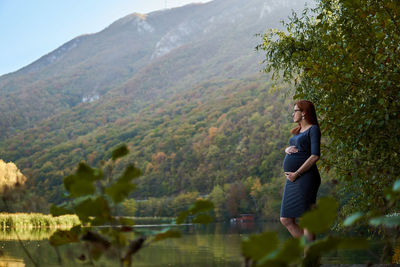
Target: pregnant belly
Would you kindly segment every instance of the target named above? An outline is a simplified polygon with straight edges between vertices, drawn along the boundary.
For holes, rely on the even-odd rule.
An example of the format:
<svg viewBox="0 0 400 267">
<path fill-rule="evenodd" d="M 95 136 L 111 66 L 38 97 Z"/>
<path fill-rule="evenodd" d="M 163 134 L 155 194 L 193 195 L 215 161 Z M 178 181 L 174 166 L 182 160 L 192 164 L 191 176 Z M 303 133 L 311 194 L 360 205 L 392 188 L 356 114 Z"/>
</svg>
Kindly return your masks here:
<svg viewBox="0 0 400 267">
<path fill-rule="evenodd" d="M 291 154 L 286 154 L 286 155 L 283 162 L 283 168 L 285 172 L 295 172 L 306 160 L 310 156 L 304 153 L 293 153 Z"/>
</svg>

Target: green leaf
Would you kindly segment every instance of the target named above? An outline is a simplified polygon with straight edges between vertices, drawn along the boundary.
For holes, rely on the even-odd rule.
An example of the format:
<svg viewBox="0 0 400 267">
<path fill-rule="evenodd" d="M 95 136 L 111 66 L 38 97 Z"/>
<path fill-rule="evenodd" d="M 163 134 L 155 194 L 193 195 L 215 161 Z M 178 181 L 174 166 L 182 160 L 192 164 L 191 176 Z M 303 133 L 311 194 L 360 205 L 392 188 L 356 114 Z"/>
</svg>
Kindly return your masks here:
<svg viewBox="0 0 400 267">
<path fill-rule="evenodd" d="M 105 250 L 111 247 L 111 242 L 104 236 L 96 232 L 91 231 L 87 231 L 83 236 L 82 234 L 81 240 L 96 245 L 96 247 L 100 248 L 103 250 Z"/>
<path fill-rule="evenodd" d="M 385 35 L 385 33 L 383 32 L 377 32 L 375 36 L 377 37 L 375 38 L 382 40 L 380 39 L 384 39 Z"/>
<path fill-rule="evenodd" d="M 362 212 L 357 212 L 349 216 L 344 220 L 343 225 L 346 226 L 350 226 L 355 223 L 355 222 L 361 218 L 362 218 L 363 214 Z"/>
<path fill-rule="evenodd" d="M 160 233 L 156 235 L 153 241 L 155 242 L 170 238 L 180 238 L 181 236 L 181 232 L 176 230 L 167 230 L 167 231 Z"/>
<path fill-rule="evenodd" d="M 127 166 L 122 175 L 118 180 L 118 182 L 130 182 L 134 179 L 139 177 L 141 174 L 141 173 L 140 169 L 137 168 L 133 165 L 135 164 L 131 164 Z"/>
<path fill-rule="evenodd" d="M 137 238 L 130 243 L 128 247 L 128 250 L 124 258 L 123 257 L 123 261 L 129 265 L 131 261 L 130 257 L 136 253 L 142 248 L 143 248 L 143 245 L 146 239 L 146 237 L 142 236 L 138 238 Z"/>
<path fill-rule="evenodd" d="M 80 162 L 77 170 L 75 175 L 76 175 L 78 179 L 80 179 L 90 181 L 95 181 L 100 179 L 103 177 L 103 173 L 100 170 L 91 168 L 89 165 L 84 162 Z"/>
<path fill-rule="evenodd" d="M 50 208 L 50 214 L 55 217 L 64 215 L 69 214 L 74 214 L 74 212 L 65 208 L 61 207 L 59 207 L 53 204 Z"/>
<path fill-rule="evenodd" d="M 119 158 L 123 157 L 129 153 L 129 151 L 126 145 L 127 144 L 124 144 L 115 149 L 112 153 L 112 160 L 114 161 Z"/>
<path fill-rule="evenodd" d="M 289 238 L 289 239 L 285 241 L 285 243 L 282 248 L 276 256 L 274 260 L 278 260 L 280 262 L 290 263 L 295 261 L 299 259 L 303 256 L 304 252 L 303 245 L 302 247 L 300 239 L 296 238 Z"/>
<path fill-rule="evenodd" d="M 75 210 L 77 215 L 82 222 L 92 222 L 93 225 L 100 225 L 105 223 L 109 221 L 111 217 L 109 207 L 107 201 L 103 197 L 99 197 L 94 200 L 90 198 L 82 202 L 76 206 Z"/>
<path fill-rule="evenodd" d="M 337 211 L 338 205 L 337 201 L 335 199 L 328 197 L 324 197 L 326 198 L 322 198 L 318 201 L 317 208 L 310 211 L 304 214 L 300 219 L 299 223 L 300 227 L 304 228 L 316 234 L 322 233 L 327 231 L 333 223 L 337 215 Z"/>
<path fill-rule="evenodd" d="M 400 180 L 396 180 L 393 186 L 393 191 L 397 192 L 400 191 Z"/>
<path fill-rule="evenodd" d="M 369 220 L 369 224 L 373 226 L 377 226 L 382 225 L 390 228 L 392 227 L 396 227 L 400 225 L 400 216 L 396 215 L 398 214 L 394 214 L 389 216 L 384 216 L 373 218 Z"/>
<path fill-rule="evenodd" d="M 274 259 L 280 262 L 283 262 L 288 264 L 300 259 L 303 255 L 304 254 L 304 250 L 302 245 L 300 239 L 295 238 L 291 238 L 287 240 L 286 240 L 283 247 L 279 252 Z"/>
<path fill-rule="evenodd" d="M 89 244 L 89 252 L 91 256 L 94 260 L 98 260 L 104 252 L 110 248 L 111 246 L 111 242 L 106 238 L 102 235 L 96 232 L 91 231 L 87 231 L 84 235 L 81 236 L 81 240 Z"/>
<path fill-rule="evenodd" d="M 118 182 L 105 189 L 105 191 L 108 196 L 110 196 L 114 203 L 119 203 L 126 199 L 128 196 L 136 187 L 134 184 L 128 183 L 122 183 Z"/>
<path fill-rule="evenodd" d="M 80 232 L 81 234 L 82 227 L 81 225 L 77 225 L 73 227 L 69 230 L 72 234 L 73 233 L 78 236 L 79 236 Z"/>
<path fill-rule="evenodd" d="M 77 197 L 89 195 L 93 194 L 95 191 L 95 187 L 93 182 L 102 178 L 104 174 L 99 170 L 91 168 L 90 166 L 83 162 L 80 162 L 77 171 L 72 175 L 65 177 L 63 181 L 66 189 L 72 197 Z"/>
<path fill-rule="evenodd" d="M 303 99 L 305 96 L 305 94 L 301 93 L 297 93 L 297 94 L 293 96 L 293 98 L 294 100 L 299 99 Z"/>
<path fill-rule="evenodd" d="M 307 251 L 306 257 L 304 259 L 301 265 L 305 267 L 310 266 L 319 266 L 319 261 L 322 254 L 331 251 L 336 250 L 340 241 L 338 238 L 335 238 L 331 236 L 329 236 L 325 238 L 326 239 L 316 241 L 310 245 L 310 246 Z"/>
<path fill-rule="evenodd" d="M 67 244 L 77 242 L 79 241 L 78 237 L 74 232 L 61 230 L 57 230 L 50 238 L 49 241 L 52 246 L 58 246 Z"/>
<path fill-rule="evenodd" d="M 183 223 L 189 215 L 194 215 L 200 213 L 209 211 L 213 209 L 214 205 L 211 201 L 199 199 L 186 211 L 180 213 L 176 219 L 176 223 L 179 224 Z M 193 219 L 193 223 L 207 224 L 208 223 L 212 222 L 213 220 L 211 216 L 204 214 L 202 214 L 197 216 L 197 217 Z"/>
<path fill-rule="evenodd" d="M 91 195 L 95 192 L 95 187 L 92 181 L 83 180 L 79 180 L 79 179 L 80 178 L 75 175 L 71 175 L 64 178 L 64 185 L 66 189 L 70 194 L 71 197 L 78 197 L 82 196 Z"/>
<path fill-rule="evenodd" d="M 189 214 L 189 211 L 185 211 L 181 212 L 177 217 L 176 220 L 176 224 L 182 224 L 184 221 L 185 223 L 185 221 Z"/>
<path fill-rule="evenodd" d="M 241 241 L 241 250 L 243 257 L 251 259 L 257 261 L 261 259 L 278 248 L 279 243 L 278 236 L 276 232 L 266 232 L 261 234 L 255 235 L 251 235 L 248 239 Z"/>
<path fill-rule="evenodd" d="M 341 238 L 339 243 L 338 245 L 338 249 L 350 250 L 359 249 L 366 249 L 369 247 L 368 240 L 367 240 L 364 238 Z"/>
<path fill-rule="evenodd" d="M 197 215 L 193 220 L 192 223 L 199 224 L 208 224 L 213 222 L 213 217 L 209 216 L 211 215 L 205 214 L 201 214 Z"/>
<path fill-rule="evenodd" d="M 305 267 L 310 266 L 319 266 L 320 257 L 325 253 L 333 251 L 340 249 L 350 250 L 359 249 L 367 249 L 369 245 L 366 239 L 362 238 L 341 238 L 329 236 L 322 240 L 314 241 L 308 249 L 305 257 L 301 265 Z"/>
<path fill-rule="evenodd" d="M 136 185 L 130 183 L 132 179 L 139 177 L 141 175 L 141 171 L 132 164 L 131 163 L 124 171 L 124 172 L 120 178 L 111 186 L 106 189 L 106 194 L 110 196 L 115 203 L 119 203 L 126 199 L 131 192 L 136 188 Z"/>
<path fill-rule="evenodd" d="M 199 199 L 200 200 L 197 200 L 189 210 L 190 214 L 192 214 L 192 215 L 197 213 L 210 211 L 211 210 L 214 208 L 214 205 L 212 201 Z"/>
</svg>

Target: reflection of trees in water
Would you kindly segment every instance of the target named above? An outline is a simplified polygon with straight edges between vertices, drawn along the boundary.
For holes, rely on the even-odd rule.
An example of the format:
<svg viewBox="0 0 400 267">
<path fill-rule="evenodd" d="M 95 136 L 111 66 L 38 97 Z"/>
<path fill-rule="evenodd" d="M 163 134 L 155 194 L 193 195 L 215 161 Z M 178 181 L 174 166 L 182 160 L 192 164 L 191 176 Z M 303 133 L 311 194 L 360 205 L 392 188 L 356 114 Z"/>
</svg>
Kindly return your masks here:
<svg viewBox="0 0 400 267">
<path fill-rule="evenodd" d="M 183 238 L 166 240 L 158 243 L 154 243 L 148 247 L 144 249 L 134 258 L 135 266 L 166 266 L 171 263 L 174 266 L 187 266 L 194 262 L 198 266 L 211 266 L 218 262 L 222 264 L 227 263 L 234 263 L 238 266 L 242 261 L 240 250 L 240 244 L 241 236 L 236 233 L 228 233 L 229 226 L 217 224 L 209 227 L 200 227 L 188 226 L 183 229 Z M 25 240 L 23 243 L 40 266 L 57 265 L 57 257 L 55 252 L 46 239 L 51 235 L 52 230 L 48 229 L 44 230 L 35 229 L 24 231 L 21 228 L 18 235 Z M 15 263 L 20 263 L 23 265 L 15 265 L 16 267 L 25 266 L 29 266 L 30 262 L 15 239 L 17 235 L 11 231 L 6 232 L 0 232 L 1 236 L 0 247 L 7 259 L 15 259 Z M 62 253 L 65 266 L 75 266 L 77 259 L 82 252 L 82 248 L 78 245 L 69 245 L 60 249 L 67 253 Z M 113 266 L 114 261 L 103 257 L 99 263 L 105 266 Z M 0 256 L 0 267 L 3 266 L 2 259 Z M 3 265 L 6 266 L 15 266 L 13 265 Z"/>
<path fill-rule="evenodd" d="M 242 260 L 240 252 L 240 243 L 241 237 L 236 234 L 206 234 L 199 233 L 195 234 L 184 235 L 179 239 L 174 239 L 166 240 L 161 243 L 154 243 L 149 248 L 143 249 L 143 251 L 135 257 L 134 261 L 151 263 L 155 261 L 159 264 L 165 264 L 169 263 L 173 264 L 186 264 L 189 266 L 192 264 L 201 264 L 205 266 L 209 263 L 211 265 L 216 262 L 235 262 L 240 263 Z M 156 251 L 158 260 L 153 259 Z"/>
<path fill-rule="evenodd" d="M 18 238 L 21 240 L 46 240 L 58 229 L 52 228 L 39 228 L 35 229 L 19 228 L 16 228 L 12 229 L 6 229 L 2 231 L 0 231 L 0 240 L 18 240 Z"/>
<path fill-rule="evenodd" d="M 242 238 L 249 234 L 263 231 L 265 227 L 265 223 L 253 223 L 252 225 L 238 224 L 233 225 L 229 224 L 217 223 L 206 226 L 188 226 L 182 230 L 183 234 L 182 238 L 166 240 L 160 243 L 155 243 L 141 251 L 141 253 L 135 256 L 134 260 L 140 266 L 151 263 L 156 261 L 156 266 L 160 266 L 170 264 L 174 266 L 188 266 L 192 265 L 201 266 L 218 266 L 218 263 L 224 266 L 241 266 L 243 259 L 241 255 L 240 246 Z M 157 253 L 157 260 L 153 259 Z M 267 228 L 276 228 L 272 225 Z"/>
<path fill-rule="evenodd" d="M 4 241 L 0 241 L 0 246 L 2 254 L 0 257 L 0 267 L 7 266 L 7 267 L 12 266 L 20 267 L 25 266 L 33 266 L 30 260 L 19 243 L 15 240 L 10 240 Z M 22 241 L 25 247 L 40 266 L 48 266 L 56 263 L 56 255 L 54 249 L 51 248 L 47 240 L 26 240 Z"/>
<path fill-rule="evenodd" d="M 23 260 L 21 259 L 16 259 L 11 257 L 5 256 L 1 256 L 0 259 L 0 267 L 24 267 L 26 266 Z"/>
<path fill-rule="evenodd" d="M 275 223 L 256 223 L 253 229 L 249 229 L 238 225 L 233 226 L 229 224 L 223 224 L 219 223 L 204 227 L 186 226 L 180 228 L 183 234 L 182 238 L 176 239 L 170 239 L 154 243 L 142 250 L 139 254 L 135 255 L 133 260 L 135 267 L 148 266 L 189 266 L 242 266 L 243 260 L 240 250 L 240 243 L 243 237 L 247 236 L 253 233 L 259 233 L 266 230 L 279 230 L 279 224 Z M 22 237 L 26 238 L 23 242 L 26 247 L 40 266 L 58 266 L 57 256 L 55 251 L 49 244 L 45 237 L 51 236 L 51 230 L 47 229 L 43 231 L 27 231 L 17 233 Z M 0 249 L 3 254 L 0 258 L 0 267 L 7 266 L 13 267 L 32 266 L 30 261 L 16 240 L 11 238 L 0 241 Z M 368 261 L 377 262 L 365 251 L 339 251 L 324 256 L 322 260 L 326 264 L 366 262 Z M 60 248 L 64 266 L 83 266 L 78 264 L 78 257 L 81 255 L 84 248 L 79 245 L 69 245 Z M 98 266 L 115 266 L 115 259 L 110 259 L 102 256 Z M 381 251 L 382 247 L 382 243 L 373 243 L 371 249 L 374 251 Z M 286 232 L 283 230 L 280 239 L 286 239 Z M 400 246 L 398 246 L 396 251 L 400 251 Z"/>
</svg>

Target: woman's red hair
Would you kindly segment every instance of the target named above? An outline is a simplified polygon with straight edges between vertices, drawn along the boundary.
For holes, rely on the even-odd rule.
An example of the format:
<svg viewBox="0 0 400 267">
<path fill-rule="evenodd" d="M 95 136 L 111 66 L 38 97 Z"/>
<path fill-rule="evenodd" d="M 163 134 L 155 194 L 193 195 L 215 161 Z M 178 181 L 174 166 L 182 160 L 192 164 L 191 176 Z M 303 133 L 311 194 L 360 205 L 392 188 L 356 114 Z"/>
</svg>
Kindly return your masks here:
<svg viewBox="0 0 400 267">
<path fill-rule="evenodd" d="M 296 102 L 295 101 L 295 105 L 304 113 L 304 118 L 309 124 L 314 125 L 319 125 L 317 118 L 316 112 L 314 104 L 310 101 L 306 100 L 300 100 Z M 299 125 L 291 130 L 291 133 L 294 134 L 299 134 L 299 133 L 301 129 L 300 122 Z"/>
</svg>

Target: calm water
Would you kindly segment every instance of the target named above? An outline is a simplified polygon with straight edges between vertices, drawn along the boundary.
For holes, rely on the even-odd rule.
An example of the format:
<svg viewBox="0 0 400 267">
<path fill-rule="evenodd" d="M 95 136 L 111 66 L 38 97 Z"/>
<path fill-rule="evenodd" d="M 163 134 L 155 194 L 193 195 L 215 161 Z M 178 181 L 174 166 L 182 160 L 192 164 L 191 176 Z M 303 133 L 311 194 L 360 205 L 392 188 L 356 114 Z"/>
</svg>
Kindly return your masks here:
<svg viewBox="0 0 400 267">
<path fill-rule="evenodd" d="M 133 266 L 197 266 L 201 267 L 224 266 L 243 266 L 243 260 L 240 254 L 240 242 L 243 236 L 268 230 L 278 231 L 281 240 L 287 239 L 288 235 L 281 225 L 276 223 L 269 223 L 240 225 L 220 224 L 205 226 L 180 226 L 183 236 L 179 239 L 171 239 L 152 244 L 142 250 L 133 258 L 134 262 Z M 60 266 L 55 249 L 50 246 L 47 238 L 52 232 L 41 230 L 26 232 L 19 232 L 18 235 L 26 247 L 40 266 Z M 0 234 L 0 246 L 1 250 L 0 259 L 0 266 L 18 267 L 27 266 L 33 266 L 16 239 L 15 233 L 9 232 Z M 378 262 L 382 246 L 378 243 L 372 243 L 370 251 L 341 251 L 324 256 L 323 263 L 337 264 L 342 263 L 357 263 Z M 78 258 L 82 253 L 82 247 L 72 246 L 64 246 L 60 251 L 62 258 L 62 266 L 77 266 L 79 262 Z M 96 266 L 119 266 L 119 264 L 103 257 Z M 149 227 L 156 229 L 160 227 Z"/>
</svg>

